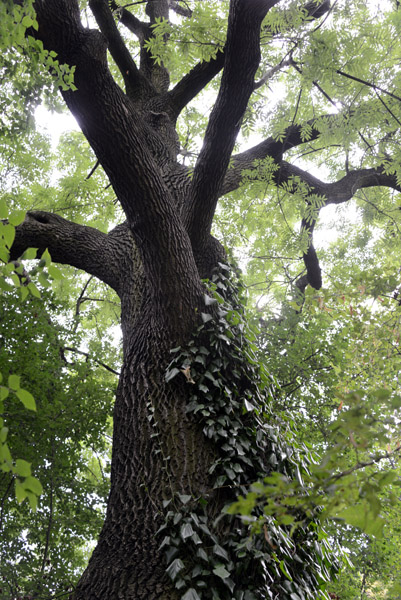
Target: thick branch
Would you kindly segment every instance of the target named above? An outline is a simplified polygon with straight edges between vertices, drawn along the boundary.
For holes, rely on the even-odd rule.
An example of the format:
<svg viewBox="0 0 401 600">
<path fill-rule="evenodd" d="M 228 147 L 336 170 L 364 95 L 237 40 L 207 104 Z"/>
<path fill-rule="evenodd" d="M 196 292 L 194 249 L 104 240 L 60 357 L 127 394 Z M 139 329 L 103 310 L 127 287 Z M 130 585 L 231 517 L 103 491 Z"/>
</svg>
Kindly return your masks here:
<svg viewBox="0 0 401 600">
<path fill-rule="evenodd" d="M 16 228 L 15 240 L 12 246 L 10 256 L 11 260 L 17 259 L 29 247 L 38 248 L 38 255 L 48 248 L 53 261 L 63 264 L 67 264 L 83 270 L 95 276 L 110 286 L 119 294 L 122 274 L 119 267 L 118 244 L 114 243 L 112 234 L 107 235 L 93 228 L 80 225 L 67 220 L 55 214 L 39 211 L 28 212 L 23 223 Z"/>
<path fill-rule="evenodd" d="M 332 204 L 340 204 L 350 200 L 359 189 L 381 186 L 388 187 L 400 192 L 401 187 L 397 182 L 395 175 L 385 173 L 382 167 L 362 169 L 351 171 L 338 181 L 330 183 L 323 182 L 306 171 L 288 163 L 282 160 L 277 177 L 277 183 L 287 182 L 290 177 L 298 177 L 308 185 L 312 194 L 317 194 L 325 198 L 323 207 Z"/>
<path fill-rule="evenodd" d="M 205 136 L 204 143 L 194 170 L 191 193 L 187 207 L 186 223 L 190 238 L 194 247 L 201 247 L 208 237 L 217 201 L 235 141 L 251 94 L 254 88 L 254 77 L 260 61 L 260 29 L 262 21 L 270 8 L 280 0 L 231 0 L 230 8 L 224 69 L 218 97 L 211 114 Z"/>
<path fill-rule="evenodd" d="M 96 31 L 85 29 L 80 22 L 77 0 L 43 0 L 35 4 L 39 26 L 39 34 L 46 48 L 54 50 L 58 53 L 61 61 L 76 65 L 75 78 L 76 91 L 63 91 L 63 96 L 107 174 L 125 213 L 141 257 L 146 279 L 149 286 L 149 296 L 160 298 L 160 308 L 176 306 L 178 296 L 186 299 L 185 307 L 193 317 L 193 312 L 200 288 L 196 267 L 188 237 L 178 216 L 174 201 L 162 175 L 163 162 L 168 160 L 164 155 L 156 156 L 148 144 L 152 131 L 133 109 L 132 104 L 113 79 L 107 66 L 106 48 L 103 35 Z M 166 311 L 160 310 L 160 316 L 167 315 Z"/>
<path fill-rule="evenodd" d="M 178 0 L 169 0 L 169 6 L 173 11 L 182 16 L 184 16 L 190 18 L 192 15 L 192 11 L 187 5 L 181 6 L 183 5 L 180 5 Z"/>
<path fill-rule="evenodd" d="M 147 32 L 148 24 L 141 21 L 135 16 L 125 8 L 120 8 L 116 1 L 111 1 L 110 6 L 114 11 L 117 11 L 121 23 L 142 42 Z"/>
<path fill-rule="evenodd" d="M 325 183 L 309 173 L 282 160 L 275 182 L 279 185 L 294 177 L 299 178 L 308 185 L 311 194 L 316 194 L 324 198 L 323 206 L 343 203 L 351 199 L 358 190 L 369 187 L 385 186 L 401 192 L 401 188 L 394 175 L 389 175 L 384 172 L 382 167 L 352 171 L 336 182 L 330 183 Z M 313 245 L 313 232 L 318 217 L 312 220 L 302 219 L 301 228 L 309 235 L 309 246 L 307 251 L 303 256 L 306 269 L 308 282 L 314 289 L 320 289 L 322 285 L 321 271 L 317 254 Z M 316 209 L 318 214 L 321 209 Z"/>
<path fill-rule="evenodd" d="M 225 56 L 224 51 L 219 51 L 216 56 L 208 62 L 203 61 L 199 63 L 188 72 L 175 86 L 168 94 L 171 104 L 174 116 L 177 118 L 185 106 L 202 91 L 207 84 L 220 72 L 224 65 Z"/>
<path fill-rule="evenodd" d="M 271 136 L 248 150 L 233 156 L 230 167 L 226 173 L 220 195 L 226 194 L 238 188 L 241 184 L 243 171 L 256 168 L 255 161 L 261 160 L 269 156 L 274 159 L 277 163 L 281 162 L 284 153 L 294 147 L 317 139 L 320 135 L 320 130 L 315 127 L 316 122 L 322 120 L 322 118 L 332 119 L 337 117 L 337 115 L 326 115 L 326 116 L 311 120 L 301 125 L 292 125 L 287 128 L 282 141 L 280 141 Z M 312 128 L 308 132 L 308 139 L 306 140 L 302 134 L 305 125 Z"/>
<path fill-rule="evenodd" d="M 142 75 L 138 69 L 119 32 L 108 4 L 107 0 L 90 0 L 89 5 L 100 29 L 108 41 L 108 48 L 123 77 L 128 95 L 134 99 L 148 98 L 154 96 L 156 93 L 153 87 L 147 79 Z"/>
<path fill-rule="evenodd" d="M 144 75 L 152 82 L 154 86 L 160 93 L 168 91 L 170 81 L 169 73 L 163 64 L 159 64 L 154 60 L 142 41 L 141 46 L 140 59 L 141 63 L 140 68 Z M 153 37 L 153 31 L 152 26 L 161 20 L 169 21 L 169 5 L 168 0 L 153 0 L 146 3 L 146 13 L 149 17 L 150 22 L 145 33 L 144 42 Z M 168 41 L 167 36 L 164 36 L 164 44 Z"/>
<path fill-rule="evenodd" d="M 207 62 L 200 62 L 188 73 L 183 77 L 169 93 L 176 119 L 182 110 L 220 71 L 224 67 L 225 53 L 225 48 L 217 53 L 216 57 Z M 312 0 L 305 5 L 304 10 L 304 20 L 313 20 L 319 18 L 329 11 L 331 5 L 330 0 L 324 0 L 322 4 L 318 5 Z M 255 85 L 255 89 L 264 83 L 264 80 Z M 268 30 L 269 35 L 273 36 L 276 34 Z M 244 55 L 247 55 L 245 50 Z"/>
</svg>

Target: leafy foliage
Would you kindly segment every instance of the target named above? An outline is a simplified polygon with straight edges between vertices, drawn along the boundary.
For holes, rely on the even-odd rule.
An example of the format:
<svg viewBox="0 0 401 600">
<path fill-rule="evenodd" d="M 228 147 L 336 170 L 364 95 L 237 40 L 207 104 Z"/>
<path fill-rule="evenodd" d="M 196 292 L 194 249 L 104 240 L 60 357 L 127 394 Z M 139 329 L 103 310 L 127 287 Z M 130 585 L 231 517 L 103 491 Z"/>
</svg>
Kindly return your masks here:
<svg viewBox="0 0 401 600">
<path fill-rule="evenodd" d="M 24 456 L 24 461 L 16 460 L 17 474 L 27 478 L 16 484 L 17 498 L 12 496 L 13 470 L 4 470 L 0 482 L 0 493 L 2 500 L 1 523 L 1 556 L 0 578 L 5 582 L 2 597 L 14 598 L 18 593 L 48 595 L 59 589 L 73 585 L 88 551 L 88 544 L 98 532 L 102 522 L 102 513 L 108 488 L 109 458 L 109 439 L 111 423 L 111 400 L 113 393 L 113 382 L 103 369 L 88 361 L 72 359 L 64 348 L 79 345 L 79 336 L 69 322 L 67 310 L 43 290 L 40 299 L 32 297 L 26 300 L 22 311 L 19 300 L 10 294 L 3 296 L 0 314 L 0 369 L 22 399 L 29 402 L 34 395 L 37 407 L 36 412 L 27 411 L 11 396 L 4 399 L 3 417 L 6 426 L 11 423 L 7 442 L 13 456 Z M 42 492 L 36 512 L 32 514 L 26 503 L 20 505 L 25 493 L 31 501 L 33 494 Z M 13 372 L 21 373 L 21 382 L 28 391 L 23 392 L 17 387 L 19 379 Z M 31 469 L 40 481 L 32 487 Z M 43 364 L 50 359 L 52 369 L 43 370 Z"/>
</svg>

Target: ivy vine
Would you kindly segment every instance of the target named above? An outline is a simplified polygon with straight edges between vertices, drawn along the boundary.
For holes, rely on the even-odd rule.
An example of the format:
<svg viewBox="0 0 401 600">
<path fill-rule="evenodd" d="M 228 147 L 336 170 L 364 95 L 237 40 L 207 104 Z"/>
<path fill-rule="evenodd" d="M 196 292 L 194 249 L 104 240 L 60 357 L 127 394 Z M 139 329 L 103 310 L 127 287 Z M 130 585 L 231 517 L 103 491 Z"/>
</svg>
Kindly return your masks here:
<svg viewBox="0 0 401 600">
<path fill-rule="evenodd" d="M 248 515 L 230 514 L 230 507 L 239 495 L 246 496 L 254 483 L 276 472 L 290 481 L 308 470 L 308 465 L 312 459 L 306 447 L 298 446 L 289 421 L 274 415 L 274 395 L 279 387 L 259 359 L 254 335 L 246 321 L 243 304 L 240 299 L 238 280 L 227 265 L 220 264 L 220 268 L 206 284 L 208 292 L 205 296 L 205 311 L 200 313 L 200 324 L 186 347 L 178 347 L 171 350 L 173 357 L 166 371 L 166 381 L 184 375 L 192 385 L 192 392 L 186 410 L 202 426 L 204 435 L 218 448 L 217 458 L 210 468 L 212 491 L 210 497 L 194 498 L 188 495 L 178 494 L 164 503 L 168 511 L 160 531 L 167 565 L 166 572 L 182 595 L 180 600 L 259 600 L 263 599 L 306 600 L 329 597 L 323 590 L 338 569 L 338 563 L 322 528 L 310 518 L 300 518 L 295 528 L 293 515 L 266 516 L 261 505 L 253 506 Z M 210 517 L 208 506 L 217 499 L 221 507 L 219 517 Z"/>
</svg>

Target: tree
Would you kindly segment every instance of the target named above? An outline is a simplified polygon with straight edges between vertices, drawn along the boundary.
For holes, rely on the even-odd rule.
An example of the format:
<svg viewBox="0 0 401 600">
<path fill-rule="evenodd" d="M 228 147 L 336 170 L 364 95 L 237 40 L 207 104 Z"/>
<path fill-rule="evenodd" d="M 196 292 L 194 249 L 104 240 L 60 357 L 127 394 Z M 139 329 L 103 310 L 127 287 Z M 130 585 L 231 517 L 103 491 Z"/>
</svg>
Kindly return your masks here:
<svg viewBox="0 0 401 600">
<path fill-rule="evenodd" d="M 124 6 L 104 0 L 90 0 L 88 4 L 97 26 L 84 27 L 77 0 L 36 0 L 35 15 L 24 20 L 30 46 L 24 49 L 35 85 L 44 85 L 34 70 L 42 61 L 56 73 L 64 101 L 75 117 L 113 189 L 126 219 L 108 233 L 44 210 L 30 211 L 17 230 L 9 254 L 14 261 L 28 248 L 48 249 L 54 262 L 69 265 L 93 275 L 115 291 L 120 299 L 124 357 L 115 403 L 110 492 L 105 521 L 90 562 L 75 591 L 73 598 L 160 598 L 313 598 L 329 578 L 333 563 L 327 543 L 311 518 L 289 539 L 290 521 L 268 518 L 257 542 L 248 542 L 248 529 L 234 517 L 222 517 L 222 511 L 251 483 L 273 469 L 295 476 L 300 459 L 293 452 L 287 427 L 277 433 L 271 406 L 272 379 L 257 367 L 227 263 L 226 251 L 210 232 L 219 199 L 246 186 L 278 201 L 269 214 L 270 224 L 292 205 L 291 224 L 300 222 L 299 237 L 287 236 L 282 244 L 296 256 L 302 254 L 305 272 L 296 260 L 290 276 L 297 311 L 308 288 L 321 289 L 321 269 L 312 239 L 320 209 L 346 202 L 362 189 L 372 203 L 371 188 L 399 191 L 399 102 L 396 46 L 387 44 L 400 18 L 396 7 L 376 16 L 366 1 L 333 6 L 325 0 L 303 3 L 274 0 L 235 0 L 205 4 L 155 0 Z M 236 136 L 264 112 L 261 106 L 269 95 L 268 82 L 285 72 L 288 94 L 267 118 L 263 141 L 235 155 Z M 179 121 L 191 102 L 210 84 L 211 89 L 221 73 L 217 96 L 204 133 L 202 146 L 192 167 L 178 161 L 179 151 L 187 155 L 198 134 L 196 105 Z M 331 169 L 329 184 L 295 163 L 298 150 L 320 154 Z M 189 70 L 183 75 L 176 58 L 188 52 Z M 380 203 L 390 203 L 392 196 L 381 191 Z M 356 32 L 346 33 L 345 21 L 350 19 Z M 137 38 L 139 46 L 124 37 L 127 30 Z M 5 3 L 14 14 L 21 3 Z M 177 26 L 168 19 L 175 12 Z M 223 214 L 230 201 L 222 200 Z M 107 49 L 113 61 L 109 68 Z"/>
</svg>

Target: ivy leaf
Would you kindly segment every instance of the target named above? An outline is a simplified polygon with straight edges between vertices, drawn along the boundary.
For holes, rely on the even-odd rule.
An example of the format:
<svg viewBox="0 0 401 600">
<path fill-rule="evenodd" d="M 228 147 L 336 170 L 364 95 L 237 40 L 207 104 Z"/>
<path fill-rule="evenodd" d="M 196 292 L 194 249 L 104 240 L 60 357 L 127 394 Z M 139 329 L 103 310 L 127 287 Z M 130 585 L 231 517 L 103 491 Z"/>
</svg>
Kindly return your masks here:
<svg viewBox="0 0 401 600">
<path fill-rule="evenodd" d="M 168 574 L 173 582 L 181 570 L 183 570 L 185 565 L 184 564 L 181 559 L 177 558 L 168 566 L 166 570 L 167 574 Z"/>
<path fill-rule="evenodd" d="M 166 382 L 167 382 L 171 381 L 174 377 L 180 373 L 180 371 L 178 368 L 174 367 L 174 368 L 166 372 L 165 378 Z"/>
<path fill-rule="evenodd" d="M 181 600 L 201 600 L 199 596 L 194 588 L 191 588 L 187 590 L 187 591 L 181 598 Z"/>
<path fill-rule="evenodd" d="M 180 533 L 181 536 L 184 541 L 189 537 L 191 537 L 194 533 L 194 531 L 191 524 L 189 523 L 184 523 L 181 528 Z"/>
<path fill-rule="evenodd" d="M 229 557 L 227 552 L 222 547 L 217 544 L 215 544 L 213 548 L 213 550 L 214 554 L 215 554 L 222 557 L 226 560 L 229 561 Z"/>
<path fill-rule="evenodd" d="M 230 576 L 230 574 L 223 565 L 220 565 L 214 569 L 213 568 L 213 572 L 214 574 L 222 579 L 225 579 Z"/>
<path fill-rule="evenodd" d="M 293 581 L 292 577 L 291 576 L 287 570 L 285 566 L 285 564 L 283 560 L 281 560 L 279 564 L 280 569 L 285 576 L 288 580 Z"/>
<path fill-rule="evenodd" d="M 183 504 L 185 505 L 186 504 L 190 501 L 192 497 L 189 495 L 182 494 L 178 494 L 178 496 Z"/>
<path fill-rule="evenodd" d="M 205 294 L 204 298 L 205 300 L 205 305 L 208 306 L 218 303 L 216 299 L 209 296 L 210 295 Z"/>
</svg>

